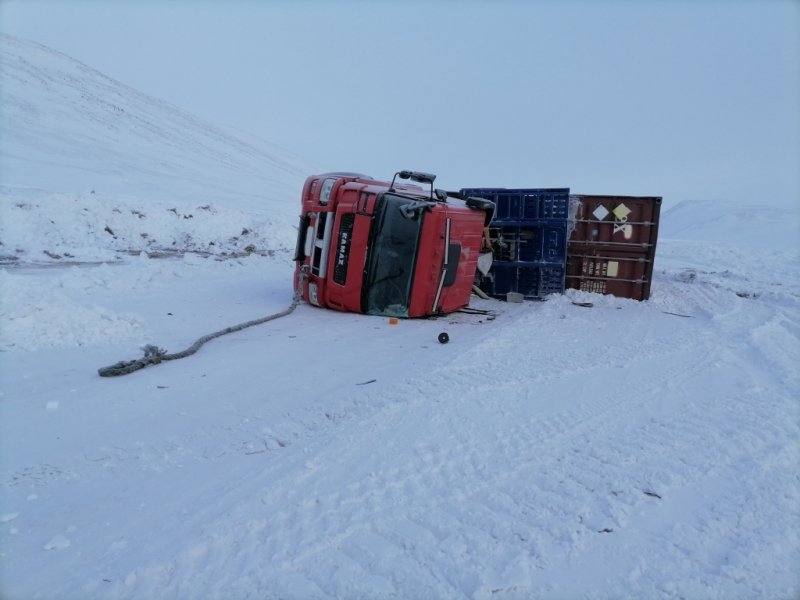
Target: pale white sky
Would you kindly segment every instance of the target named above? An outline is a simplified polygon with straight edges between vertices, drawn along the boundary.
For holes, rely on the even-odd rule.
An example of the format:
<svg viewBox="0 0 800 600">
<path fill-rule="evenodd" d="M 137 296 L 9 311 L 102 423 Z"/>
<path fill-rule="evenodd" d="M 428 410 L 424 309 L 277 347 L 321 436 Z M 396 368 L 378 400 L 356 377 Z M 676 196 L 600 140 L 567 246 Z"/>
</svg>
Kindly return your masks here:
<svg viewBox="0 0 800 600">
<path fill-rule="evenodd" d="M 566 186 L 578 193 L 663 195 L 667 205 L 686 199 L 728 199 L 768 205 L 800 205 L 800 2 L 792 0 L 713 1 L 613 1 L 514 2 L 398 1 L 134 2 L 0 0 L 0 30 L 59 50 L 123 82 L 216 123 L 243 130 L 284 147 L 327 170 L 359 171 L 383 178 L 404 167 L 438 173 L 437 186 L 448 188 L 486 186 L 527 187 Z"/>
</svg>

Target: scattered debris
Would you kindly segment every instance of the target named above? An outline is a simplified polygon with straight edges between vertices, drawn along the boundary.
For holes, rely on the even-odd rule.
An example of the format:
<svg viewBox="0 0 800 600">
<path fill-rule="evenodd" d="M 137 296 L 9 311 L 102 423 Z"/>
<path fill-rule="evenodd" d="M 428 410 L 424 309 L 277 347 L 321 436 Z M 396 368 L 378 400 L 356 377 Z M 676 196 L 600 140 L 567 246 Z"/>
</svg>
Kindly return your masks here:
<svg viewBox="0 0 800 600">
<path fill-rule="evenodd" d="M 498 314 L 495 311 L 487 309 L 479 309 L 467 306 L 456 311 L 460 313 L 485 316 L 487 317 L 487 320 L 494 320 Z M 451 323 L 455 323 L 455 321 L 451 321 Z"/>
<path fill-rule="evenodd" d="M 476 285 L 473 285 L 472 288 L 473 293 L 474 293 L 479 297 L 486 300 L 490 299 L 490 296 L 487 294 Z"/>
<path fill-rule="evenodd" d="M 362 385 L 366 385 L 377 381 L 376 379 L 373 379 L 358 383 L 355 384 L 360 386 Z"/>
<path fill-rule="evenodd" d="M 645 495 L 657 498 L 658 499 L 662 499 L 662 497 L 658 494 L 654 492 L 646 490 L 642 490 Z"/>
</svg>

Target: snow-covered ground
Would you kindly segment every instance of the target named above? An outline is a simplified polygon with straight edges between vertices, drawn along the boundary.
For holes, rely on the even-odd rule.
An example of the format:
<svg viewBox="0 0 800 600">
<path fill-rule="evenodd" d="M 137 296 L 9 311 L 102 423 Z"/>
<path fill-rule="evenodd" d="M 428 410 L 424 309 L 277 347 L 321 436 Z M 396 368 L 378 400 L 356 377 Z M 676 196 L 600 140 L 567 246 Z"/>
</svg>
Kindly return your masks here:
<svg viewBox="0 0 800 600">
<path fill-rule="evenodd" d="M 3 99 L 13 97 L 37 119 L 4 122 L 0 236 L 4 265 L 0 275 L 0 597 L 12 599 L 47 598 L 796 598 L 800 593 L 800 267 L 798 213 L 694 200 L 668 205 L 664 211 L 651 299 L 644 303 L 571 291 L 539 303 L 510 304 L 475 299 L 471 305 L 495 311 L 497 318 L 463 314 L 391 324 L 385 318 L 335 313 L 302 305 L 286 318 L 211 341 L 196 355 L 117 378 L 99 378 L 97 368 L 139 356 L 146 342 L 177 352 L 205 333 L 285 309 L 292 300 L 290 248 L 303 175 L 265 163 L 262 174 L 246 173 L 223 190 L 229 166 L 210 157 L 199 174 L 189 168 L 207 149 L 239 159 L 236 142 L 190 143 L 172 169 L 154 173 L 165 149 L 156 140 L 131 157 L 99 134 L 109 123 L 81 111 L 85 104 L 104 107 L 107 96 L 74 103 L 77 112 L 51 123 L 47 85 L 57 99 L 78 69 L 91 89 L 99 75 L 28 42 L 2 37 Z M 37 168 L 29 158 L 38 151 L 54 164 L 71 156 L 85 172 L 109 173 L 119 159 L 131 169 L 130 189 L 78 186 L 68 177 Z M 147 97 L 101 78 L 127 108 L 135 97 L 155 128 L 192 140 L 208 129 L 157 110 Z M 76 132 L 96 141 L 75 150 L 42 146 L 50 126 L 58 140 Z M 15 57 L 26 66 L 27 79 L 14 76 Z M 289 192 L 272 195 L 270 177 Z M 450 344 L 436 342 L 440 331 L 449 332 Z M 199 199 L 204 176 L 212 183 Z M 148 193 L 152 180 L 163 193 Z M 254 200 L 263 185 L 263 206 Z"/>
</svg>

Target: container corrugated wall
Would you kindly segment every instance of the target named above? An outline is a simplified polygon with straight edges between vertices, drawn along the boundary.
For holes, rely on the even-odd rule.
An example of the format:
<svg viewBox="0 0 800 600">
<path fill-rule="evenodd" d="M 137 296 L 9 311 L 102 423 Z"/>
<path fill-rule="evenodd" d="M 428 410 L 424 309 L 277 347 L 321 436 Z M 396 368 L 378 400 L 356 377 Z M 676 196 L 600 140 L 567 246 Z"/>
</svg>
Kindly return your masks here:
<svg viewBox="0 0 800 600">
<path fill-rule="evenodd" d="M 649 299 L 657 240 L 662 197 L 601 196 L 597 195 L 572 195 L 570 201 L 575 212 L 573 227 L 568 241 L 566 273 L 566 287 L 641 300 Z"/>
<path fill-rule="evenodd" d="M 488 199 L 496 204 L 496 214 L 488 229 L 488 235 L 495 260 L 488 274 L 480 278 L 479 287 L 490 296 L 504 299 L 509 292 L 521 293 L 525 299 L 541 299 L 550 294 L 564 292 L 570 196 L 568 188 L 509 189 L 504 188 L 466 188 L 459 191 L 463 195 Z"/>
</svg>

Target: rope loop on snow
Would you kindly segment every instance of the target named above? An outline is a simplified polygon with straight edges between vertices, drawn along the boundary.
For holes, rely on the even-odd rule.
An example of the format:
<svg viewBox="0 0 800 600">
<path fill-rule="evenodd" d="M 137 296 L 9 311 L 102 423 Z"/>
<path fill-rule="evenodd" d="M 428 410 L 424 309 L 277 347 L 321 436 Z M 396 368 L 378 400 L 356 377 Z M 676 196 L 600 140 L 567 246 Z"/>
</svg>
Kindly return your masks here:
<svg viewBox="0 0 800 600">
<path fill-rule="evenodd" d="M 206 343 L 218 337 L 271 321 L 288 315 L 293 312 L 300 302 L 303 283 L 307 275 L 306 271 L 301 271 L 298 278 L 298 284 L 291 304 L 286 310 L 257 319 L 238 324 L 201 337 L 185 350 L 170 354 L 165 350 L 154 345 L 147 345 L 143 347 L 144 357 L 137 359 L 118 362 L 112 365 L 98 369 L 98 374 L 102 377 L 111 377 L 125 375 L 154 364 L 158 364 L 164 361 L 175 360 L 187 357 L 194 354 Z"/>
</svg>

